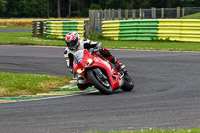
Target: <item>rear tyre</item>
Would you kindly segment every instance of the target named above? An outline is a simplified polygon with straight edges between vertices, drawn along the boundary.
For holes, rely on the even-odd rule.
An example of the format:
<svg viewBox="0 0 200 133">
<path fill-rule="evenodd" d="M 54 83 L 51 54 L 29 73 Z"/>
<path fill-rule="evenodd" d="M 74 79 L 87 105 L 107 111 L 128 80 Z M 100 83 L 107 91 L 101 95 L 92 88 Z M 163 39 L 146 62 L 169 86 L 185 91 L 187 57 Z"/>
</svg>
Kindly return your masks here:
<svg viewBox="0 0 200 133">
<path fill-rule="evenodd" d="M 132 79 L 127 72 L 126 74 L 125 72 L 124 81 L 124 85 L 120 88 L 124 91 L 131 91 L 134 87 L 134 83 Z"/>
<path fill-rule="evenodd" d="M 94 71 L 92 70 L 88 72 L 87 78 L 95 87 L 96 88 L 103 94 L 108 95 L 110 95 L 112 92 L 112 88 L 110 84 L 109 80 L 104 80 L 98 77 Z"/>
</svg>

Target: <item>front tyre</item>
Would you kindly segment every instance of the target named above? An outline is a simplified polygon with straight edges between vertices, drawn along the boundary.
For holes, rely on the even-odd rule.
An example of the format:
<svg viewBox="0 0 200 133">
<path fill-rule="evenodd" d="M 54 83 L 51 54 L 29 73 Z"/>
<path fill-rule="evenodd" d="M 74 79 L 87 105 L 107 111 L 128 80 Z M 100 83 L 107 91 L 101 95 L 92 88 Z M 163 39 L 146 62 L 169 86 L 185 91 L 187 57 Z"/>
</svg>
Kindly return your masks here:
<svg viewBox="0 0 200 133">
<path fill-rule="evenodd" d="M 77 84 L 77 85 L 80 90 L 84 90 L 88 88 L 89 86 L 89 84 Z"/>
<path fill-rule="evenodd" d="M 131 91 L 134 87 L 134 83 L 132 79 L 127 72 L 126 74 L 125 72 L 124 81 L 124 85 L 120 88 L 124 91 Z"/>
<path fill-rule="evenodd" d="M 112 88 L 110 84 L 109 79 L 103 79 L 98 76 L 98 74 L 97 74 L 92 70 L 90 71 L 89 71 L 87 75 L 87 79 L 96 87 L 94 88 L 97 88 L 102 94 L 109 95 L 112 93 Z"/>
</svg>

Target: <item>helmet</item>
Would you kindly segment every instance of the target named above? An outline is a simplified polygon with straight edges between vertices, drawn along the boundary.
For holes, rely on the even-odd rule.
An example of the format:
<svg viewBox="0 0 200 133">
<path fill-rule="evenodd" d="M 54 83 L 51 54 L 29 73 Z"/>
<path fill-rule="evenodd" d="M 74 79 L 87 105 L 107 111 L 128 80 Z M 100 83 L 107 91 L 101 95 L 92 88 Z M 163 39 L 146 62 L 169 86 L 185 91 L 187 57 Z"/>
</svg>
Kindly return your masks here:
<svg viewBox="0 0 200 133">
<path fill-rule="evenodd" d="M 70 32 L 66 35 L 65 39 L 65 43 L 66 41 L 67 47 L 71 50 L 76 50 L 78 46 L 79 36 L 77 32 Z"/>
</svg>

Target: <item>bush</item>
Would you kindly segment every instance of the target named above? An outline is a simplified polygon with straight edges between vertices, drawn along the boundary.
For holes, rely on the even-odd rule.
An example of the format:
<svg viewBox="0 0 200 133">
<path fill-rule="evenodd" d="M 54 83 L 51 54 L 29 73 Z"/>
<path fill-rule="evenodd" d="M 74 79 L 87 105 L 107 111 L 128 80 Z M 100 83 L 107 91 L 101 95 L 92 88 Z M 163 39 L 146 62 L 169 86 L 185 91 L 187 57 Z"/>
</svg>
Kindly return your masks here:
<svg viewBox="0 0 200 133">
<path fill-rule="evenodd" d="M 92 40 L 105 40 L 105 39 L 102 35 L 101 33 L 92 33 L 89 35 L 89 39 Z"/>
</svg>

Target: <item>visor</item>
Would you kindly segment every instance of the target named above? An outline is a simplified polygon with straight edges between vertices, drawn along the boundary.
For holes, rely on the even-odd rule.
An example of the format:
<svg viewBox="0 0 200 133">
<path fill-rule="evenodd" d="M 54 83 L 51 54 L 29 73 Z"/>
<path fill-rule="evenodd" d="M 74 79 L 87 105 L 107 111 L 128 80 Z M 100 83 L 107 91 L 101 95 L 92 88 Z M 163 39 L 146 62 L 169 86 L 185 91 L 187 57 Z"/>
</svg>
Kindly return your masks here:
<svg viewBox="0 0 200 133">
<path fill-rule="evenodd" d="M 70 41 L 66 41 L 67 47 L 71 50 L 75 50 L 77 46 L 77 43 L 74 41 L 68 42 Z"/>
<path fill-rule="evenodd" d="M 74 47 L 76 45 L 75 41 L 68 42 L 66 41 L 67 46 L 70 47 Z"/>
</svg>

